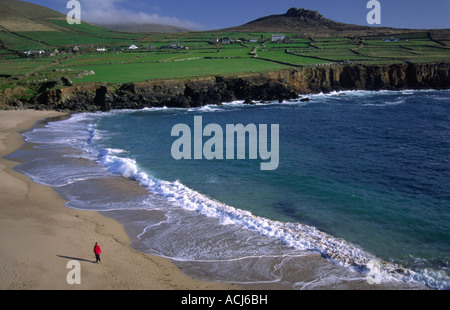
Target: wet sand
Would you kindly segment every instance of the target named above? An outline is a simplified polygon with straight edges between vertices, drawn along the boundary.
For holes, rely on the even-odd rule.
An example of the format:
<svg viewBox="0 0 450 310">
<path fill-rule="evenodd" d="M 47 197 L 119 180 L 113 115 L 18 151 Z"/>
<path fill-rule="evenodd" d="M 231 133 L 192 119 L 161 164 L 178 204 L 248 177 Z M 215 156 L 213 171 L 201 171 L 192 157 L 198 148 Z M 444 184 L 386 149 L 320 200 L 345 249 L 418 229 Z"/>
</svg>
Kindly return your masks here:
<svg viewBox="0 0 450 310">
<path fill-rule="evenodd" d="M 288 285 L 278 282 L 241 284 L 223 283 L 212 281 L 202 281 L 197 279 L 209 279 L 205 266 L 193 263 L 173 262 L 169 259 L 140 252 L 138 247 L 134 247 L 136 232 L 132 223 L 141 217 L 140 213 L 145 212 L 147 217 L 150 211 L 121 212 L 117 211 L 100 212 L 75 210 L 65 206 L 66 201 L 52 188 L 31 181 L 28 177 L 13 170 L 17 162 L 3 158 L 25 145 L 21 132 L 31 128 L 38 121 L 51 117 L 64 116 L 64 113 L 31 111 L 0 111 L 0 289 L 91 290 L 235 290 L 245 289 L 268 290 L 293 289 Z M 317 285 L 320 280 L 340 268 L 315 253 L 293 260 L 292 269 L 285 272 L 290 283 L 296 282 L 299 289 L 341 290 L 408 289 L 423 289 L 423 288 L 400 283 L 387 283 L 379 285 L 369 285 L 362 275 L 359 279 L 348 281 L 338 281 Z M 71 260 L 79 261 L 81 269 L 81 284 L 68 284 L 67 275 L 72 270 L 66 267 Z M 119 178 L 111 184 L 117 185 L 122 189 L 144 190 L 126 178 Z M 101 264 L 97 264 L 92 250 L 95 242 L 99 242 L 103 250 Z"/>
<path fill-rule="evenodd" d="M 51 290 L 127 290 L 131 289 L 168 290 L 222 290 L 239 289 L 238 285 L 201 281 L 190 277 L 181 272 L 170 260 L 136 251 L 129 246 L 130 240 L 123 226 L 116 221 L 97 212 L 76 210 L 65 207 L 65 201 L 50 187 L 34 183 L 26 176 L 12 170 L 17 163 L 3 157 L 13 152 L 22 146 L 24 142 L 21 132 L 32 127 L 37 121 L 56 116 L 63 116 L 63 113 L 53 112 L 31 111 L 0 111 L 0 289 Z M 73 260 L 80 262 L 80 276 L 81 284 L 69 284 L 66 277 L 73 267 L 67 269 L 67 263 Z M 99 242 L 102 248 L 102 264 L 96 264 L 93 250 L 94 242 Z"/>
</svg>

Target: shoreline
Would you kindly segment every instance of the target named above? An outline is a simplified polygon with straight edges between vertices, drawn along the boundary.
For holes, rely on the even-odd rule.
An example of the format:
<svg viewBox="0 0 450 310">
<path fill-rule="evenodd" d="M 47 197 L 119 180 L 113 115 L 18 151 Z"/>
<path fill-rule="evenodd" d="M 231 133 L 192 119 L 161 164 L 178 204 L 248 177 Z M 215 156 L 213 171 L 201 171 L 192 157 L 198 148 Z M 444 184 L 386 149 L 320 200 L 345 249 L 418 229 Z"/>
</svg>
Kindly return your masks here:
<svg viewBox="0 0 450 310">
<path fill-rule="evenodd" d="M 125 109 L 137 109 L 166 106 L 170 107 L 189 108 L 238 100 L 244 100 L 249 103 L 260 101 L 287 100 L 297 98 L 299 94 L 307 95 L 323 92 L 356 90 L 372 90 L 439 89 L 449 89 L 449 73 L 450 63 L 415 63 L 372 65 L 352 64 L 288 69 L 227 75 L 212 75 L 184 78 L 157 79 L 138 82 L 120 83 L 87 82 L 64 86 L 56 81 L 54 88 L 39 93 L 32 98 L 18 99 L 0 94 L 0 108 L 13 108 L 81 112 L 107 111 Z"/>
<path fill-rule="evenodd" d="M 27 176 L 13 169 L 19 162 L 26 162 L 35 157 L 25 156 L 21 158 L 20 151 L 27 153 L 34 144 L 24 142 L 22 134 L 36 127 L 41 123 L 54 117 L 63 117 L 69 114 L 57 112 L 29 111 L 0 111 L 0 196 L 2 200 L 0 206 L 2 235 L 0 239 L 0 289 L 91 290 L 287 290 L 295 289 L 282 281 L 268 282 L 220 282 L 193 264 L 184 265 L 176 260 L 140 251 L 135 239 L 135 228 L 132 223 L 140 220 L 140 210 L 126 214 L 119 211 L 85 211 L 64 206 L 66 202 L 58 193 L 58 189 L 31 181 Z M 306 284 L 315 282 L 323 269 L 329 272 L 347 273 L 347 269 L 334 264 L 317 253 L 303 256 L 294 265 L 289 267 L 289 274 L 296 273 Z M 331 283 L 321 286 L 318 290 L 369 290 L 428 289 L 428 288 L 408 283 L 388 282 L 373 286 L 362 277 L 340 283 Z M 70 270 L 65 266 L 71 259 L 81 262 L 82 285 L 69 285 L 65 279 Z M 123 178 L 119 178 L 108 185 L 126 190 L 140 190 L 133 181 Z M 101 265 L 94 264 L 95 259 L 91 249 L 95 242 L 99 242 L 103 250 Z M 17 151 L 14 157 L 6 156 Z M 14 235 L 13 240 L 8 240 L 10 235 Z"/>
<path fill-rule="evenodd" d="M 3 158 L 20 148 L 24 143 L 21 132 L 31 128 L 38 122 L 51 117 L 68 115 L 67 113 L 29 110 L 15 110 L 13 111 L 0 111 L 0 196 L 2 200 L 0 207 L 0 289 L 15 290 L 19 289 L 32 290 L 38 289 L 51 290 L 186 290 L 234 290 L 243 288 L 235 284 L 210 282 L 194 279 L 182 273 L 176 265 L 168 259 L 143 253 L 135 250 L 129 245 L 130 239 L 123 226 L 115 220 L 97 212 L 77 210 L 66 207 L 65 202 L 51 187 L 32 182 L 28 177 L 13 170 L 17 162 Z M 68 284 L 66 278 L 70 269 L 65 265 L 72 260 L 80 261 L 81 284 Z M 96 241 L 102 246 L 102 264 L 95 264 L 92 249 Z"/>
</svg>

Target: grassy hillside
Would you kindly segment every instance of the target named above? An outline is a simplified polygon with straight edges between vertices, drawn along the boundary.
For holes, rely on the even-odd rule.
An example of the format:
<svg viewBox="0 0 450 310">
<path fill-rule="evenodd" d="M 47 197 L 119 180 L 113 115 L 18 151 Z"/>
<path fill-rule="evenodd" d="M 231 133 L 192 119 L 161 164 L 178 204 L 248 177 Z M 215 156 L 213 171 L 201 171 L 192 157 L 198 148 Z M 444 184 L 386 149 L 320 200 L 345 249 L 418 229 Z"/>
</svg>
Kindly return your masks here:
<svg viewBox="0 0 450 310">
<path fill-rule="evenodd" d="M 59 28 L 48 22 L 49 19 L 65 19 L 65 15 L 44 7 L 26 2 L 14 0 L 2 0 L 0 3 L 0 32 L 17 32 L 40 31 L 60 31 Z"/>
<path fill-rule="evenodd" d="M 131 23 L 127 23 L 125 24 L 98 24 L 98 26 L 109 29 L 117 31 L 135 33 L 135 32 L 140 33 L 163 33 L 184 32 L 189 32 L 193 30 L 180 27 L 168 25 L 164 25 L 148 23 L 143 24 Z"/>
<path fill-rule="evenodd" d="M 312 36 L 302 32 L 276 32 L 286 36 L 284 42 L 272 42 L 272 32 L 250 31 L 223 31 L 168 33 L 135 33 L 119 32 L 99 27 L 87 23 L 68 25 L 64 15 L 46 8 L 15 0 L 1 0 L 0 5 L 0 91 L 18 86 L 28 89 L 27 95 L 37 91 L 43 83 L 53 80 L 59 81 L 63 76 L 75 83 L 91 82 L 110 83 L 122 83 L 167 78 L 189 78 L 201 76 L 269 71 L 308 66 L 328 66 L 338 64 L 373 64 L 450 62 L 450 45 L 448 31 L 404 31 L 376 34 L 369 32 L 362 35 Z M 44 54 L 25 54 L 30 50 L 42 50 Z M 128 48 L 133 44 L 139 49 L 133 50 Z M 96 51 L 103 46 L 107 51 Z M 262 19 L 266 24 L 268 19 Z"/>
<path fill-rule="evenodd" d="M 236 74 L 240 72 L 270 71 L 294 67 L 329 65 L 346 63 L 355 64 L 383 64 L 413 62 L 450 62 L 450 48 L 439 41 L 432 40 L 428 33 L 417 33 L 396 36 L 400 41 L 383 42 L 383 37 L 373 36 L 354 38 L 308 38 L 300 36 L 291 38 L 289 43 L 279 43 L 271 42 L 271 33 L 198 33 L 165 35 L 151 34 L 141 36 L 119 33 L 110 33 L 106 30 L 99 30 L 83 23 L 78 30 L 71 33 L 49 32 L 22 33 L 20 37 L 7 33 L 0 34 L 1 41 L 6 42 L 8 49 L 42 48 L 50 52 L 56 48 L 60 52 L 54 56 L 24 57 L 3 50 L 0 66 L 0 75 L 11 75 L 25 81 L 35 81 L 39 78 L 50 77 L 63 70 L 76 82 L 107 82 L 118 83 L 163 78 L 175 78 L 225 74 Z M 210 39 L 225 36 L 235 40 L 231 44 L 212 43 Z M 97 46 L 105 46 L 107 52 L 97 52 Z M 76 52 L 71 49 L 76 45 L 85 45 Z M 173 43 L 179 44 L 177 48 L 163 48 Z M 137 45 L 138 50 L 128 50 L 131 44 Z M 92 71 L 96 74 L 84 75 L 79 74 Z M 258 42 L 248 42 L 252 38 L 258 38 Z"/>
</svg>

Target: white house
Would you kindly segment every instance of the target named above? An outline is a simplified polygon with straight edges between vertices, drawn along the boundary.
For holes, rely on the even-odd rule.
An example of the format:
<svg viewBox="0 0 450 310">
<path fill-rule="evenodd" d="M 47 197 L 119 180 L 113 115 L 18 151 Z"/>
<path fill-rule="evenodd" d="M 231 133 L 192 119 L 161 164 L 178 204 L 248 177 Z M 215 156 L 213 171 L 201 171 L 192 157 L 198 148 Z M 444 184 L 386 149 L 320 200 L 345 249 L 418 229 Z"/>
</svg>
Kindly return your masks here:
<svg viewBox="0 0 450 310">
<path fill-rule="evenodd" d="M 396 37 L 395 38 L 393 37 L 389 38 L 383 38 L 382 41 L 385 42 L 399 42 L 400 40 L 400 38 Z"/>
<path fill-rule="evenodd" d="M 43 50 L 26 50 L 28 51 L 24 51 L 24 53 L 26 56 L 30 56 L 34 54 L 37 55 L 44 55 L 45 53 L 45 51 Z"/>
<path fill-rule="evenodd" d="M 272 40 L 270 41 L 275 42 L 282 42 L 285 38 L 285 36 L 281 34 L 272 34 Z"/>
<path fill-rule="evenodd" d="M 131 50 L 135 50 L 139 48 L 137 46 L 133 44 L 134 45 L 132 45 L 127 49 Z"/>
<path fill-rule="evenodd" d="M 106 50 L 106 48 L 104 47 L 97 47 L 97 51 L 100 52 L 105 52 Z"/>
<path fill-rule="evenodd" d="M 220 43 L 225 44 L 230 44 L 231 43 L 231 39 L 227 38 L 221 38 L 220 41 Z"/>
</svg>

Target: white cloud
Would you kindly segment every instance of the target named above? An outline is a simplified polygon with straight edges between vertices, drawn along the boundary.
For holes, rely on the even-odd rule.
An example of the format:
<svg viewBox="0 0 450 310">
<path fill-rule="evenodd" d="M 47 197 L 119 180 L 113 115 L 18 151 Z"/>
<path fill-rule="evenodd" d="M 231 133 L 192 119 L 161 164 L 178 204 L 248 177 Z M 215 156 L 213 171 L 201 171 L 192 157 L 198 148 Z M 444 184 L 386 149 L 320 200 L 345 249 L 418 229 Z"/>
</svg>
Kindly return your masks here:
<svg viewBox="0 0 450 310">
<path fill-rule="evenodd" d="M 137 12 L 121 7 L 126 5 L 126 1 L 120 0 L 79 0 L 81 7 L 81 19 L 90 23 L 103 24 L 139 23 L 151 23 L 169 25 L 199 30 L 205 29 L 204 25 L 184 19 L 180 19 L 175 17 L 161 16 L 155 13 L 150 14 L 145 12 Z"/>
</svg>

